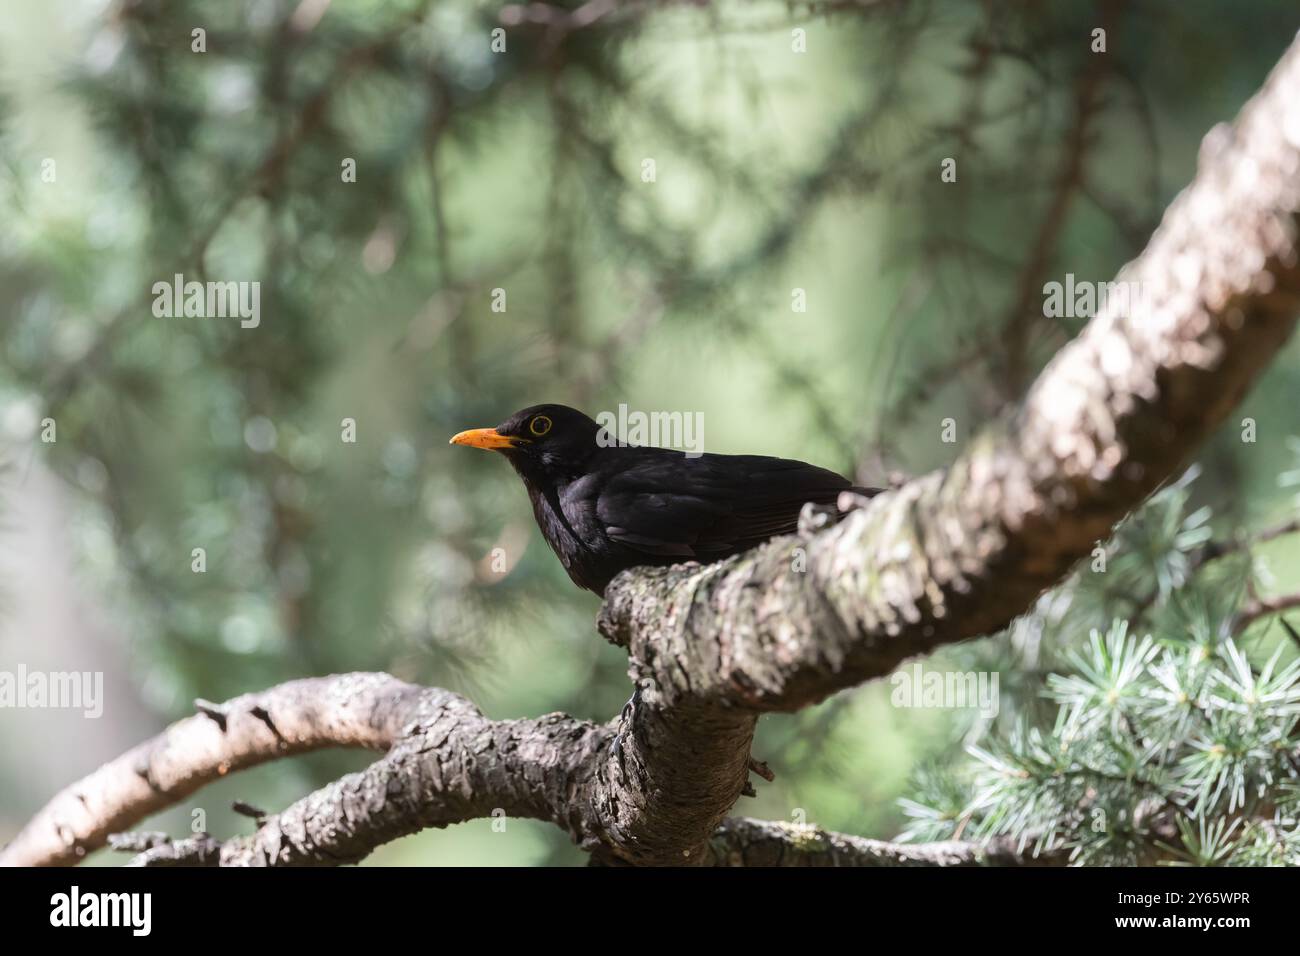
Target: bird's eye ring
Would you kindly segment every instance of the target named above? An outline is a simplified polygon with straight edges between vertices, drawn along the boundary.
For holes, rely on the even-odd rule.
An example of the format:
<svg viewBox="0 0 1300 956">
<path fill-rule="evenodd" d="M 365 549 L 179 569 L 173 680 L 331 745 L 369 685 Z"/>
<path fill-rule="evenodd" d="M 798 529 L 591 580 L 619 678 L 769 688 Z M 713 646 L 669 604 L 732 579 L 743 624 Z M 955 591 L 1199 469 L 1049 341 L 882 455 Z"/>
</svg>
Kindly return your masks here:
<svg viewBox="0 0 1300 956">
<path fill-rule="evenodd" d="M 532 434 L 539 437 L 546 435 L 552 429 L 552 421 L 548 416 L 540 415 L 533 418 L 529 425 L 529 429 Z"/>
</svg>

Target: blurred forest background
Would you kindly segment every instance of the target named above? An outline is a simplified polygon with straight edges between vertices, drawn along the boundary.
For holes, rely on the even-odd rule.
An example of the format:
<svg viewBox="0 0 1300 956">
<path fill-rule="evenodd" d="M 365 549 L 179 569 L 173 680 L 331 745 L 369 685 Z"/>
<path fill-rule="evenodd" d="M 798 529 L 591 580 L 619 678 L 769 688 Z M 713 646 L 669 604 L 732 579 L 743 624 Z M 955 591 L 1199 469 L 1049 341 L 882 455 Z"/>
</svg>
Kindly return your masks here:
<svg viewBox="0 0 1300 956">
<path fill-rule="evenodd" d="M 52 0 L 4 4 L 0 24 L 0 668 L 104 671 L 105 715 L 97 722 L 66 711 L 0 710 L 0 844 L 58 789 L 191 710 L 193 697 L 216 700 L 299 676 L 370 669 L 463 692 L 493 718 L 558 711 L 604 721 L 630 696 L 625 656 L 594 631 L 598 599 L 573 587 L 537 532 L 523 489 L 503 460 L 447 446 L 459 429 L 495 424 L 533 402 L 704 413 L 706 449 L 800 457 L 874 483 L 944 465 L 1086 320 L 1043 316 L 1045 281 L 1106 281 L 1143 246 L 1168 202 L 1193 175 L 1201 136 L 1237 113 L 1300 26 L 1294 0 L 1101 2 L 606 2 L 511 5 L 450 0 Z M 892 708 L 887 682 L 843 694 L 808 712 L 763 718 L 754 750 L 778 775 L 739 811 L 877 837 L 951 835 L 965 751 L 1044 708 L 1045 677 L 1116 616 L 1171 640 L 1219 641 L 1226 610 L 1202 601 L 1199 631 L 1177 596 L 1206 541 L 1234 542 L 1295 512 L 1300 354 L 1293 342 L 1184 480 L 1130 525 L 1104 582 L 1066 586 L 1070 614 L 1046 607 L 1007 633 L 945 652 L 926 666 L 999 671 L 1004 702 L 994 726 L 967 712 Z M 250 828 L 232 800 L 274 810 L 369 759 L 365 753 L 327 753 L 263 766 L 203 791 L 149 826 L 186 834 L 199 807 L 218 838 Z M 368 864 L 582 863 L 561 832 L 540 824 L 482 820 L 397 841 Z M 155 318 L 150 287 L 180 272 L 187 278 L 261 282 L 261 326 L 242 330 L 237 319 Z M 1300 587 L 1298 536 L 1280 533 L 1206 585 L 1223 602 Z M 1276 622 L 1263 616 L 1239 637 L 1253 659 L 1286 644 Z M 340 441 L 342 419 L 356 419 L 357 443 Z M 207 549 L 207 573 L 191 571 L 193 548 Z M 39 441 L 45 417 L 57 421 L 57 442 Z M 940 181 L 944 159 L 956 158 L 957 182 Z M 1242 442 L 1244 416 L 1257 421 L 1257 441 Z M 956 421 L 957 443 L 942 441 L 943 419 Z"/>
</svg>

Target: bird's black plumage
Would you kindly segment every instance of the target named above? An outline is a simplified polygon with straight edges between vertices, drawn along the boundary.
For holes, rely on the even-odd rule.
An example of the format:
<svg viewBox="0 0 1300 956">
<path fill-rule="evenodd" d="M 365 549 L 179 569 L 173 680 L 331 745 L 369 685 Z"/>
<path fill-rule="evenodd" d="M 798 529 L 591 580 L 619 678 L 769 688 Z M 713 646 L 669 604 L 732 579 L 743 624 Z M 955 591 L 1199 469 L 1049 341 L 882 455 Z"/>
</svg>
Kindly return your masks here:
<svg viewBox="0 0 1300 956">
<path fill-rule="evenodd" d="M 579 411 L 560 405 L 536 405 L 516 413 L 495 429 L 478 429 L 458 434 L 451 442 L 502 451 L 524 481 L 540 529 L 575 584 L 601 595 L 616 573 L 631 567 L 699 561 L 707 564 L 744 551 L 778 535 L 794 532 L 804 503 L 833 504 L 846 489 L 870 496 L 878 490 L 857 487 L 837 473 L 799 461 L 763 456 L 705 454 L 693 457 L 668 449 L 619 445 L 598 424 Z"/>
</svg>

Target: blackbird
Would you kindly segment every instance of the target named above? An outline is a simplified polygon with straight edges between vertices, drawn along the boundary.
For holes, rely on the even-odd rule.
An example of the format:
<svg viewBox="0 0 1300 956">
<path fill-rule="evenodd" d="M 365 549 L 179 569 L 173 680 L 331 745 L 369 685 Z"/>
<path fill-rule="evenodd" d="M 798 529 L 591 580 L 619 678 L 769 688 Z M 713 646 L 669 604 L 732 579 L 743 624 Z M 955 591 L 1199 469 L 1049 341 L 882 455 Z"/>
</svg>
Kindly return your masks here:
<svg viewBox="0 0 1300 956">
<path fill-rule="evenodd" d="M 804 503 L 833 504 L 843 490 L 871 496 L 880 490 L 858 487 L 836 473 L 799 461 L 764 456 L 705 454 L 693 457 L 668 449 L 620 444 L 589 416 L 563 405 L 543 404 L 521 410 L 496 427 L 461 431 L 450 443 L 502 452 L 525 484 L 540 530 L 576 585 L 601 595 L 614 575 L 630 567 L 696 562 L 709 563 L 743 552 L 776 536 L 794 532 Z"/>
</svg>

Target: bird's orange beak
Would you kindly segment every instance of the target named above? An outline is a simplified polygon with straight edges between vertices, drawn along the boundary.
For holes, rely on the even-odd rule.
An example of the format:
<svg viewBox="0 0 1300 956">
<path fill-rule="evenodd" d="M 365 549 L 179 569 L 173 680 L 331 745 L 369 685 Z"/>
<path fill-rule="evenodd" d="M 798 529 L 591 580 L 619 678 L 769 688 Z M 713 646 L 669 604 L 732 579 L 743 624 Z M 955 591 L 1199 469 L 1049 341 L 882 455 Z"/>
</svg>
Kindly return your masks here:
<svg viewBox="0 0 1300 956">
<path fill-rule="evenodd" d="M 449 443 L 490 450 L 500 450 L 514 447 L 523 440 L 500 434 L 495 428 L 479 428 L 460 432 L 450 439 Z"/>
</svg>

